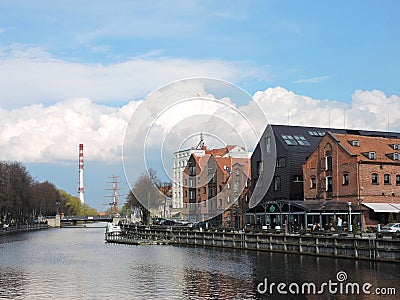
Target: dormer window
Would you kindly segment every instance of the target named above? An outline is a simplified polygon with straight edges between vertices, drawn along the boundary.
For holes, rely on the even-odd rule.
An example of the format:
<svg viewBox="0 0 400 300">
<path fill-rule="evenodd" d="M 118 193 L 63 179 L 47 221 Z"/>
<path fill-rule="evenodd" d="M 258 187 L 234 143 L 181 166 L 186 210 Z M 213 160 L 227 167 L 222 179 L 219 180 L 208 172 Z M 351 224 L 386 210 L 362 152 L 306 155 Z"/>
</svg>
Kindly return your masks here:
<svg viewBox="0 0 400 300">
<path fill-rule="evenodd" d="M 376 152 L 372 151 L 368 152 L 368 158 L 371 160 L 375 160 L 376 158 Z"/>
<path fill-rule="evenodd" d="M 393 144 L 391 145 L 394 150 L 399 150 L 400 147 L 399 144 Z"/>
<path fill-rule="evenodd" d="M 393 153 L 393 160 L 400 160 L 400 156 L 399 153 Z"/>
<path fill-rule="evenodd" d="M 355 147 L 359 147 L 360 145 L 358 140 L 353 140 L 349 142 L 351 143 L 350 144 Z"/>
</svg>

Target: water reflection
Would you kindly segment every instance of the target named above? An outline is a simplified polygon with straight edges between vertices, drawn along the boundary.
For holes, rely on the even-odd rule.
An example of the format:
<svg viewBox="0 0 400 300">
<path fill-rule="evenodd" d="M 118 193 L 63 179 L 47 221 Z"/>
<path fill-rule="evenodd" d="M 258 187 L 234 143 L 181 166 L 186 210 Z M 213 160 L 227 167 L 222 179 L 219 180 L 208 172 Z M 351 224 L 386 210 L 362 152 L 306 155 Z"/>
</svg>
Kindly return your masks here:
<svg viewBox="0 0 400 300">
<path fill-rule="evenodd" d="M 267 278 L 269 282 L 297 283 L 312 282 L 318 285 L 331 280 L 336 280 L 337 272 L 345 271 L 349 282 L 369 282 L 375 287 L 396 287 L 400 292 L 399 264 L 379 263 L 346 259 L 337 259 L 264 252 L 244 251 L 213 248 L 164 246 L 133 246 L 104 243 L 104 229 L 77 228 L 79 229 L 59 229 L 28 233 L 0 238 L 0 298 L 11 299 L 42 298 L 91 299 L 237 299 L 277 298 L 278 294 L 262 295 L 257 292 L 257 286 Z M 321 299 L 312 295 L 285 295 L 284 299 Z M 325 299 L 344 299 L 344 296 L 323 294 Z M 358 295 L 355 299 L 376 299 L 376 297 Z"/>
<path fill-rule="evenodd" d="M 2 299 L 14 299 L 20 297 L 20 298 L 25 295 L 25 291 L 26 275 L 18 270 L 8 269 L 0 270 L 0 294 Z"/>
</svg>

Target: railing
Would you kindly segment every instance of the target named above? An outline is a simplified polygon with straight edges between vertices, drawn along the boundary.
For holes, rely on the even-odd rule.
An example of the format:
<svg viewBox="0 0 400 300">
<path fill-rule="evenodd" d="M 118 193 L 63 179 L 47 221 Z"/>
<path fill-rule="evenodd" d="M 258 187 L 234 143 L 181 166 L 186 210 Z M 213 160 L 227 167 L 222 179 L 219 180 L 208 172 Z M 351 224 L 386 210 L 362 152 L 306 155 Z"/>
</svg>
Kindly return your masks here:
<svg viewBox="0 0 400 300">
<path fill-rule="evenodd" d="M 123 227 L 123 232 L 118 236 L 113 236 L 109 242 L 122 242 L 128 238 L 136 240 L 141 239 L 151 241 L 163 240 L 176 245 L 188 245 L 218 247 L 263 251 L 280 252 L 302 254 L 360 259 L 383 261 L 400 262 L 400 239 L 394 238 L 383 238 L 367 237 L 361 238 L 353 236 L 341 236 L 333 233 L 325 234 L 317 234 L 317 232 L 304 232 L 301 234 L 292 234 L 278 233 L 270 231 L 238 231 L 233 229 L 211 228 L 201 231 L 196 228 L 159 226 L 138 227 L 138 226 L 127 225 Z"/>
</svg>

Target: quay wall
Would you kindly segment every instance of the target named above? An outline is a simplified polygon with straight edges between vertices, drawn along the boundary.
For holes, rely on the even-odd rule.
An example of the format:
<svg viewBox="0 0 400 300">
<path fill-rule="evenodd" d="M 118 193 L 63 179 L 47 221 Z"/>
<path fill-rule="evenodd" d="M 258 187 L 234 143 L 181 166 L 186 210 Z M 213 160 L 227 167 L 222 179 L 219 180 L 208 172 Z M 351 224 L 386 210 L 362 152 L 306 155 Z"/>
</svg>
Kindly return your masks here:
<svg viewBox="0 0 400 300">
<path fill-rule="evenodd" d="M 12 234 L 21 232 L 37 230 L 47 229 L 49 228 L 48 224 L 40 223 L 42 224 L 20 224 L 12 226 L 11 225 L 8 227 L 0 229 L 2 235 Z"/>
<path fill-rule="evenodd" d="M 327 236 L 306 234 L 289 235 L 264 232 L 247 232 L 212 230 L 204 231 L 194 230 L 190 230 L 186 228 L 164 228 L 144 227 L 140 228 L 126 226 L 121 236 L 113 239 L 119 239 L 122 243 L 122 237 L 127 236 L 150 240 L 168 240 L 170 244 L 181 245 L 187 245 L 230 248 L 237 249 L 277 252 L 348 258 L 381 261 L 400 262 L 400 239 L 394 239 L 390 237 L 379 238 L 371 237 L 340 236 L 336 235 Z"/>
</svg>

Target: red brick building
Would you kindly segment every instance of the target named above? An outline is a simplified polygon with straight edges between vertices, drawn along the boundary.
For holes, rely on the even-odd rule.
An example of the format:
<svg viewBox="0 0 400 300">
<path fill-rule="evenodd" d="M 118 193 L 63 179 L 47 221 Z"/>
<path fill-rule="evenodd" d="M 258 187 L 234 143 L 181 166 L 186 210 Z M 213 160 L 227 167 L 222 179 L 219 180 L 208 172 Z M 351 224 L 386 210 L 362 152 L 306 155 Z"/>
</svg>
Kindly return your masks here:
<svg viewBox="0 0 400 300">
<path fill-rule="evenodd" d="M 191 155 L 185 168 L 183 174 L 183 218 L 191 222 L 208 221 L 213 225 L 232 227 L 239 222 L 242 222 L 243 218 L 239 216 L 239 212 L 237 206 L 238 202 L 248 200 L 248 189 L 250 169 L 250 158 L 223 157 L 216 153 L 201 156 Z"/>
<path fill-rule="evenodd" d="M 387 223 L 390 214 L 395 217 L 400 211 L 400 139 L 346 134 L 339 134 L 327 132 L 315 150 L 303 165 L 303 172 L 304 180 L 303 184 L 305 200 L 334 200 L 346 202 L 351 202 L 360 212 L 360 204 L 364 208 L 363 221 L 367 226 L 379 223 Z"/>
</svg>

